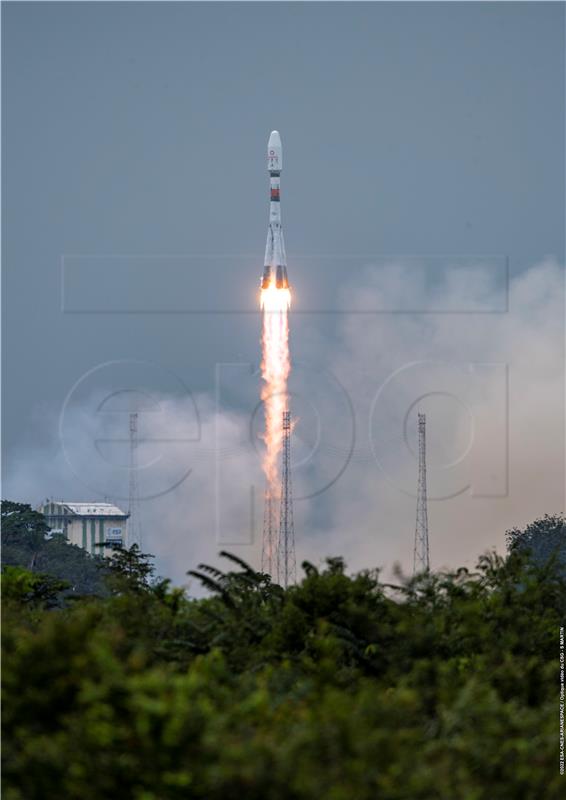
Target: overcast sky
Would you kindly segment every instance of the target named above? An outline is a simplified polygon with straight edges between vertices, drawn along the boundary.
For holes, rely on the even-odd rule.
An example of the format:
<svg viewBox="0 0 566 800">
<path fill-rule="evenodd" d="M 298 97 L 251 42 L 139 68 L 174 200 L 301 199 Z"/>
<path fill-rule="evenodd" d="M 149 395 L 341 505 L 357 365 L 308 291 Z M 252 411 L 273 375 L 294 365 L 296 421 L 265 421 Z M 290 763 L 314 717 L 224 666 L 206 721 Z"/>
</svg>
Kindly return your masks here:
<svg viewBox="0 0 566 800">
<path fill-rule="evenodd" d="M 295 362 L 326 370 L 360 391 L 352 400 L 358 430 L 366 431 L 369 402 L 389 375 L 413 359 L 447 357 L 443 343 L 457 342 L 450 359 L 489 361 L 484 319 L 513 314 L 508 302 L 514 280 L 523 303 L 510 326 L 530 321 L 524 278 L 532 270 L 560 296 L 564 255 L 564 5 L 560 3 L 6 3 L 2 5 L 3 93 L 3 427 L 5 491 L 35 503 L 46 494 L 86 500 L 100 487 L 83 462 L 80 483 L 61 461 L 60 413 L 97 394 L 135 386 L 175 399 L 193 392 L 209 410 L 217 387 L 218 363 L 259 364 L 257 298 L 268 218 L 265 149 L 270 130 L 279 128 L 283 142 L 282 209 L 294 303 L 292 345 Z M 550 303 L 553 324 L 541 350 L 555 353 L 547 368 L 560 402 L 553 412 L 556 465 L 560 462 L 561 395 L 561 304 Z M 533 506 L 514 516 L 515 500 L 507 498 L 500 514 L 487 510 L 480 524 L 493 519 L 500 533 L 468 548 L 465 556 L 492 542 L 500 545 L 503 528 L 531 513 L 561 510 L 562 473 L 544 507 Z M 322 529 L 353 494 L 345 478 L 304 510 L 302 528 Z M 420 323 L 434 326 L 435 337 L 423 351 L 422 330 L 398 320 L 399 311 L 455 311 L 451 329 L 443 316 L 420 315 Z M 221 400 L 223 412 L 247 414 L 241 381 L 236 380 Z M 414 500 L 400 493 L 408 545 L 399 546 L 400 557 L 409 556 Z M 513 406 L 513 353 L 503 347 L 497 358 L 510 366 L 510 402 Z M 331 411 L 321 401 L 337 429 L 345 430 L 344 409 Z M 373 548 L 371 558 L 393 561 L 396 551 L 392 542 L 386 551 Z M 152 366 L 100 366 L 115 360 L 152 362 Z M 379 363 L 379 336 L 390 340 L 386 361 Z M 379 520 L 369 492 L 360 507 Z M 368 523 L 352 522 L 358 544 Z M 464 269 L 464 280 L 446 278 L 446 270 Z M 463 313 L 467 337 L 453 334 Z M 488 282 L 469 288 L 475 271 Z M 452 516 L 438 535 L 449 537 Z M 187 488 L 187 505 L 200 502 Z M 297 483 L 317 483 L 309 473 Z M 452 563 L 459 548 L 445 552 Z M 371 481 L 384 483 L 377 468 Z"/>
</svg>

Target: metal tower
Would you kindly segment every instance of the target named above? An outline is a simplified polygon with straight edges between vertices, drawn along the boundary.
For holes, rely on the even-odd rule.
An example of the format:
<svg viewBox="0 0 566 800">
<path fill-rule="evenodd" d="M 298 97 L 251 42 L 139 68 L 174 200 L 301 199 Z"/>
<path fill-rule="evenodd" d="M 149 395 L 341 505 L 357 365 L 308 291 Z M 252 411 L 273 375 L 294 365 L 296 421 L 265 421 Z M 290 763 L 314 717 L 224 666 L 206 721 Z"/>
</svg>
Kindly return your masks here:
<svg viewBox="0 0 566 800">
<path fill-rule="evenodd" d="M 129 435 L 130 447 L 128 513 L 129 513 L 127 542 L 128 548 L 136 543 L 140 549 L 142 549 L 142 538 L 139 514 L 138 463 L 137 453 L 138 445 L 138 412 L 131 412 L 129 415 Z"/>
<path fill-rule="evenodd" d="M 269 574 L 274 582 L 278 581 L 277 537 L 276 539 L 277 532 L 275 520 L 275 501 L 271 494 L 270 486 L 268 485 L 265 492 L 263 536 L 262 543 L 261 572 Z"/>
<path fill-rule="evenodd" d="M 417 507 L 414 553 L 413 575 L 430 569 L 429 554 L 427 499 L 426 474 L 426 415 L 418 413 L 418 452 L 419 456 L 418 473 L 418 484 Z"/>
<path fill-rule="evenodd" d="M 296 580 L 296 567 L 293 514 L 290 451 L 291 425 L 290 412 L 286 410 L 283 414 L 283 437 L 282 460 L 280 519 L 278 551 L 278 571 L 280 583 L 286 588 Z"/>
</svg>

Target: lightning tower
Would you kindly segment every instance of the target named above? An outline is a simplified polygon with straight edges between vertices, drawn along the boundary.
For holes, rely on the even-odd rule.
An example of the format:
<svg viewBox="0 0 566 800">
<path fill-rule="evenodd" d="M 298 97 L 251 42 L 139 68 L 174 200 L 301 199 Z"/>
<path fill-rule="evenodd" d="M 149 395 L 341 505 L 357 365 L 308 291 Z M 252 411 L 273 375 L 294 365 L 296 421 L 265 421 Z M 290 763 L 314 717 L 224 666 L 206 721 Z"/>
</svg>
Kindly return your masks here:
<svg viewBox="0 0 566 800">
<path fill-rule="evenodd" d="M 414 557 L 413 574 L 429 570 L 430 566 L 429 557 L 428 523 L 427 504 L 426 467 L 426 418 L 425 414 L 418 413 L 418 483 L 417 506 L 416 524 L 414 548 Z"/>
<path fill-rule="evenodd" d="M 296 566 L 294 532 L 290 454 L 291 424 L 290 411 L 284 411 L 282 425 L 283 435 L 282 458 L 281 490 L 279 539 L 277 553 L 278 557 L 278 568 L 279 582 L 286 588 L 296 580 Z"/>
<path fill-rule="evenodd" d="M 129 514 L 127 544 L 129 547 L 136 543 L 142 550 L 142 539 L 140 522 L 139 517 L 139 499 L 138 478 L 137 474 L 138 466 L 137 450 L 138 448 L 138 412 L 131 412 L 129 415 L 129 439 L 130 447 L 128 512 Z"/>
</svg>

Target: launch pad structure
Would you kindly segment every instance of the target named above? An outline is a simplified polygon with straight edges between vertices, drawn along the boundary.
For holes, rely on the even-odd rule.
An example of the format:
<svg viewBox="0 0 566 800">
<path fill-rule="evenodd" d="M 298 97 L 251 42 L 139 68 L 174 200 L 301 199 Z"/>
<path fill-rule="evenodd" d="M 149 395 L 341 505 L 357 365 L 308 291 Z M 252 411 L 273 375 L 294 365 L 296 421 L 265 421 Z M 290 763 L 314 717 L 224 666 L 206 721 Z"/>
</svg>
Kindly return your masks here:
<svg viewBox="0 0 566 800">
<path fill-rule="evenodd" d="M 284 410 L 282 424 L 283 435 L 282 458 L 280 516 L 278 548 L 278 573 L 280 583 L 286 588 L 296 580 L 296 565 L 291 473 L 291 462 L 290 443 L 292 430 L 290 412 Z"/>
<path fill-rule="evenodd" d="M 276 522 L 276 507 L 275 498 L 272 497 L 269 485 L 267 485 L 264 497 L 264 516 L 262 546 L 261 571 L 271 575 L 273 579 L 277 580 L 278 570 L 277 548 L 278 546 L 278 532 Z"/>
<path fill-rule="evenodd" d="M 281 484 L 279 500 L 279 525 L 277 529 L 276 520 L 276 499 L 272 496 L 268 485 L 265 496 L 263 534 L 262 545 L 262 561 L 261 566 L 262 572 L 270 574 L 273 580 L 286 588 L 296 581 L 296 563 L 293 506 L 291 468 L 291 441 L 292 427 L 290 411 L 284 411 L 282 417 L 282 435 Z"/>
</svg>

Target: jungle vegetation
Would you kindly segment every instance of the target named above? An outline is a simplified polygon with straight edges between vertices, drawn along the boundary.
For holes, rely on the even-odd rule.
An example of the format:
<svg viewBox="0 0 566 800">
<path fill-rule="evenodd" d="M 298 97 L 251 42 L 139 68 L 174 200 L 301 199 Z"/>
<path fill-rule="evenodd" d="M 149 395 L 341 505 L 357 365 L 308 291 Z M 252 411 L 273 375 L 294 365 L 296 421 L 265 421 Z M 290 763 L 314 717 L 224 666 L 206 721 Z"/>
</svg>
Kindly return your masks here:
<svg viewBox="0 0 566 800">
<path fill-rule="evenodd" d="M 116 551 L 110 560 L 74 553 L 59 571 L 47 557 L 41 516 L 21 504 L 3 504 L 3 529 L 10 561 L 3 567 L 3 798 L 10 800 L 323 800 L 553 800 L 563 796 L 564 778 L 559 775 L 558 724 L 559 629 L 566 616 L 566 580 L 554 550 L 548 559 L 532 558 L 532 548 L 513 545 L 507 555 L 482 554 L 475 569 L 427 573 L 392 584 L 382 582 L 376 568 L 350 575 L 342 558 L 329 558 L 322 566 L 304 562 L 300 582 L 286 591 L 231 553 L 223 553 L 224 570 L 205 564 L 190 572 L 209 592 L 198 600 L 154 574 L 152 557 L 134 548 Z"/>
</svg>

